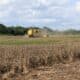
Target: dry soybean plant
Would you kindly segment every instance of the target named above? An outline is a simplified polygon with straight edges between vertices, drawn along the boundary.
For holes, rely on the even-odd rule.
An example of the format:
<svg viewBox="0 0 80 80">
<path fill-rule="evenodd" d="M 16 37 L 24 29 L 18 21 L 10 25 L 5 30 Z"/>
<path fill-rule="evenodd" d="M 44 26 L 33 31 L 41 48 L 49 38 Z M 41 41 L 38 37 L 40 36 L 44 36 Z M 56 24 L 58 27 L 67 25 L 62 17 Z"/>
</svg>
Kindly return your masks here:
<svg viewBox="0 0 80 80">
<path fill-rule="evenodd" d="M 49 66 L 54 66 L 52 65 L 61 63 L 64 64 L 74 62 L 72 61 L 80 60 L 80 45 L 78 44 L 58 44 L 60 45 L 56 44 L 58 45 L 30 45 L 26 46 L 28 45 L 20 46 L 0 46 L 0 75 L 7 73 L 11 71 L 14 71 L 11 73 L 16 74 L 24 74 L 28 72 L 28 70 L 35 68 Z"/>
</svg>

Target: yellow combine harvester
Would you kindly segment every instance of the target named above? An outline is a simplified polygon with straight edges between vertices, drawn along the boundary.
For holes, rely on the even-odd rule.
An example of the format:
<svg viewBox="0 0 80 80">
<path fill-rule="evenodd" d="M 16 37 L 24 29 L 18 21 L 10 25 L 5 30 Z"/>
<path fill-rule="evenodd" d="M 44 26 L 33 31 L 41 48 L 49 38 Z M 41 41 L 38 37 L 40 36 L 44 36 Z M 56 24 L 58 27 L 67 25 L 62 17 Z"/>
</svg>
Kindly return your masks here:
<svg viewBox="0 0 80 80">
<path fill-rule="evenodd" d="M 30 29 L 29 29 L 27 33 L 28 37 L 48 37 L 48 35 L 43 33 L 44 31 L 40 29 L 32 28 Z"/>
<path fill-rule="evenodd" d="M 29 29 L 27 35 L 28 33 L 28 37 L 39 37 L 40 35 L 40 30 L 39 29 L 35 29 L 31 28 L 33 29 Z"/>
</svg>

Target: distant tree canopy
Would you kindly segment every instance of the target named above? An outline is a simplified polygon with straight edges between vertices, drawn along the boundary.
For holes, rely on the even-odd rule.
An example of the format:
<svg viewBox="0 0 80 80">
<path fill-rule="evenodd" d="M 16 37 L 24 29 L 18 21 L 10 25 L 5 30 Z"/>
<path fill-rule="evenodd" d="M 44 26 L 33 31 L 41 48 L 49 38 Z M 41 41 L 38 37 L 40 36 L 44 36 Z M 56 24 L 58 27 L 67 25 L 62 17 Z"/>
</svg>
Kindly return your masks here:
<svg viewBox="0 0 80 80">
<path fill-rule="evenodd" d="M 41 29 L 38 27 L 33 26 L 26 28 L 22 26 L 10 26 L 10 27 L 3 24 L 0 24 L 0 35 L 24 35 L 26 33 L 27 34 L 28 29 L 34 28 L 37 29 Z M 55 31 L 57 30 L 53 30 L 50 28 L 45 26 L 45 27 L 42 28 L 44 31 L 44 29 L 48 31 L 49 32 L 51 32 L 53 34 L 61 34 L 59 33 L 63 34 L 67 34 L 66 35 L 70 34 L 75 35 L 76 34 L 80 34 L 80 30 L 68 29 L 70 30 L 62 31 L 57 31 L 59 30 Z"/>
<path fill-rule="evenodd" d="M 0 35 L 23 35 L 27 34 L 27 31 L 31 28 L 40 28 L 38 27 L 30 27 L 26 28 L 22 26 L 9 26 L 9 27 L 5 25 L 1 24 L 0 25 Z"/>
<path fill-rule="evenodd" d="M 73 35 L 80 34 L 80 30 L 78 30 L 70 29 L 63 32 L 65 34 L 72 34 Z"/>
<path fill-rule="evenodd" d="M 26 28 L 19 26 L 13 27 L 15 26 L 8 27 L 2 24 L 0 24 L 0 34 L 13 35 L 24 35 L 25 33 L 26 30 L 27 32 L 27 28 Z"/>
<path fill-rule="evenodd" d="M 18 26 L 16 27 L 8 27 L 7 30 L 8 28 L 8 33 L 14 35 L 24 35 L 25 33 L 26 28 L 25 28 Z"/>
<path fill-rule="evenodd" d="M 54 32 L 53 31 L 52 29 L 45 26 L 42 28 L 50 32 Z"/>
<path fill-rule="evenodd" d="M 6 26 L 2 24 L 0 24 L 0 34 L 4 34 L 8 33 Z"/>
</svg>

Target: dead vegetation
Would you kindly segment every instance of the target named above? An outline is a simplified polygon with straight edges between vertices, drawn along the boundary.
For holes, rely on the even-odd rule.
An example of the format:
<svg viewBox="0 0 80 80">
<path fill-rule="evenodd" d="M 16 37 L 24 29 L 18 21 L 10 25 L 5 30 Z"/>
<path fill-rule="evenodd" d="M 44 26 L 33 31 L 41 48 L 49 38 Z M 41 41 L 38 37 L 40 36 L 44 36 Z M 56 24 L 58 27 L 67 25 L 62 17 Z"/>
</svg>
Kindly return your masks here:
<svg viewBox="0 0 80 80">
<path fill-rule="evenodd" d="M 29 46 L 30 45 L 26 46 L 28 45 L 20 46 L 0 46 L 0 80 L 14 80 L 12 79 L 19 80 L 25 80 L 25 78 L 28 80 L 29 80 L 28 77 L 30 78 L 32 76 L 34 78 L 39 78 L 37 77 L 43 72 L 38 72 L 40 73 L 38 76 L 38 73 L 35 74 L 32 74 L 33 72 L 31 72 L 34 68 L 34 73 L 35 73 L 35 71 L 44 67 L 45 70 L 47 66 L 48 67 L 54 67 L 54 65 L 58 64 L 67 65 L 65 64 L 70 64 L 74 62 L 74 63 L 80 60 L 80 45 L 79 45 L 80 43 L 77 44 L 73 43 L 74 44 L 69 43 L 67 44 L 63 44 L 49 45 L 45 46 L 47 45 L 39 45 L 41 46 L 37 45 Z M 24 74 L 25 77 L 20 77 L 23 76 Z M 44 80 L 48 80 L 50 79 L 46 79 Z M 25 75 L 27 75 L 29 76 L 25 76 Z M 56 79 L 54 80 L 59 80 L 57 79 Z"/>
</svg>

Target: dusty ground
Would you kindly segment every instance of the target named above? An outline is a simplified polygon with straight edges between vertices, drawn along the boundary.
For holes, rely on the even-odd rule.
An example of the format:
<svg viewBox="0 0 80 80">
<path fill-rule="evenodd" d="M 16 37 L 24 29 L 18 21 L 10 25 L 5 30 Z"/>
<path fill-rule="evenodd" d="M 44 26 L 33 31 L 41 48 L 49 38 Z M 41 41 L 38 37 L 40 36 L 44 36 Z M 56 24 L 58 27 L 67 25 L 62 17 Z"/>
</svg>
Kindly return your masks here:
<svg viewBox="0 0 80 80">
<path fill-rule="evenodd" d="M 80 62 L 78 61 L 76 62 L 75 62 L 67 64 L 63 64 L 59 63 L 61 64 L 56 64 L 52 67 L 45 67 L 44 69 L 44 67 L 36 69 L 37 70 L 32 70 L 34 69 L 30 70 L 27 74 L 19 74 L 19 73 L 12 76 L 10 77 L 12 78 L 4 79 L 5 80 L 80 80 Z M 3 80 L 2 78 L 1 80 Z"/>
</svg>

